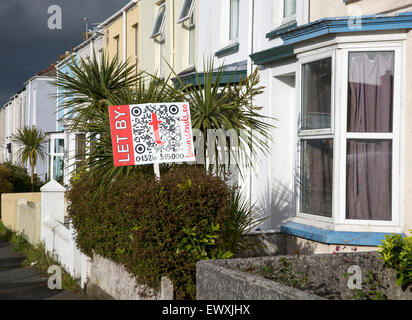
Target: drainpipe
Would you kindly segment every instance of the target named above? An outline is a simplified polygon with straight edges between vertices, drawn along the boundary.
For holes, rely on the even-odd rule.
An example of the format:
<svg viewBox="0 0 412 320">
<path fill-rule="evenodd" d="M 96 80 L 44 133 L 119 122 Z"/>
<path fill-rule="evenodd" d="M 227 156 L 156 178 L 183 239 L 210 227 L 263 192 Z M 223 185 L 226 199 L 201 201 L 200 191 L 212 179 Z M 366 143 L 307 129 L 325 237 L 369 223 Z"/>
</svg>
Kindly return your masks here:
<svg viewBox="0 0 412 320">
<path fill-rule="evenodd" d="M 249 3 L 249 13 L 250 11 L 249 18 L 249 46 L 247 62 L 247 75 L 251 75 L 253 71 L 253 62 L 250 56 L 254 51 L 254 14 L 255 2 L 256 1 L 252 0 Z M 249 171 L 249 201 L 252 202 L 252 172 L 250 168 Z M 254 102 L 250 101 L 251 105 Z"/>
<path fill-rule="evenodd" d="M 255 2 L 256 1 L 252 0 L 249 3 L 249 13 L 250 11 L 249 20 L 249 45 L 248 64 L 248 68 L 247 72 L 249 76 L 253 71 L 253 63 L 250 57 L 251 53 L 252 55 L 254 51 L 254 8 Z"/>
<path fill-rule="evenodd" d="M 94 41 L 95 40 L 91 39 L 89 45 L 90 50 L 89 55 L 91 60 L 93 59 L 94 53 Z"/>
<path fill-rule="evenodd" d="M 127 47 L 127 20 L 126 9 L 124 9 L 122 13 L 123 15 L 123 62 L 126 62 L 127 58 L 127 51 L 126 53 Z"/>
<path fill-rule="evenodd" d="M 26 110 L 25 110 L 27 115 L 25 123 L 25 125 L 30 126 L 30 120 L 31 102 L 31 98 L 32 84 L 31 80 L 29 80 L 28 87 L 29 94 L 28 97 L 28 102 L 26 106 Z"/>
<path fill-rule="evenodd" d="M 171 59 L 170 63 L 173 70 L 175 69 L 175 1 L 173 0 L 171 2 L 172 9 L 171 7 Z"/>
</svg>

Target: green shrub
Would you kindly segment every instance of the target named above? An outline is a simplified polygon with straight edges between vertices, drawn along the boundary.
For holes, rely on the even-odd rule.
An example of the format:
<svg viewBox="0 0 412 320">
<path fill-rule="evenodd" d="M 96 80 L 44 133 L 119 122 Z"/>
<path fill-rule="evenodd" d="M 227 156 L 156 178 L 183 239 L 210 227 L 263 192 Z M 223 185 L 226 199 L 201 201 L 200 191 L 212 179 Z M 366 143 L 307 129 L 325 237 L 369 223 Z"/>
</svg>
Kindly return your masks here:
<svg viewBox="0 0 412 320">
<path fill-rule="evenodd" d="M 0 209 L 1 207 L 1 193 L 10 193 L 31 192 L 31 179 L 26 169 L 22 167 L 16 166 L 9 162 L 0 164 Z M 34 185 L 34 191 L 38 192 L 42 184 L 39 178 L 35 174 Z M 0 213 L 0 219 L 1 217 L 1 211 Z"/>
<path fill-rule="evenodd" d="M 13 191 L 13 185 L 11 181 L 11 171 L 7 168 L 3 166 L 0 165 L 0 194 L 3 193 L 9 193 Z"/>
<path fill-rule="evenodd" d="M 385 235 L 386 239 L 382 241 L 382 245 L 379 245 L 380 249 L 378 251 L 381 257 L 384 262 L 385 266 L 394 269 L 397 273 L 397 280 L 396 284 L 402 286 L 406 286 L 412 282 L 412 236 L 408 237 L 403 237 L 398 234 L 393 234 L 389 235 Z"/>
<path fill-rule="evenodd" d="M 95 253 L 124 265 L 129 272 L 136 276 L 138 282 L 154 289 L 159 289 L 161 276 L 167 276 L 174 283 L 176 299 L 195 299 L 195 266 L 197 261 L 218 258 L 230 258 L 238 248 L 232 243 L 240 243 L 241 234 L 234 233 L 231 212 L 233 208 L 231 202 L 233 191 L 223 179 L 205 173 L 204 169 L 186 166 L 176 167 L 162 174 L 160 182 L 149 175 L 137 174 L 121 178 L 111 184 L 106 194 L 95 192 L 88 172 L 77 178 L 69 192 L 69 214 L 77 233 L 77 244 L 80 250 L 91 257 Z"/>
<path fill-rule="evenodd" d="M 11 174 L 10 181 L 13 185 L 13 192 L 17 193 L 24 192 L 31 192 L 31 178 L 26 168 L 15 165 L 14 166 L 11 162 L 7 162 L 1 165 L 2 166 L 10 170 Z M 42 184 L 40 180 L 35 173 L 34 182 L 34 191 L 37 192 L 39 191 Z"/>
</svg>

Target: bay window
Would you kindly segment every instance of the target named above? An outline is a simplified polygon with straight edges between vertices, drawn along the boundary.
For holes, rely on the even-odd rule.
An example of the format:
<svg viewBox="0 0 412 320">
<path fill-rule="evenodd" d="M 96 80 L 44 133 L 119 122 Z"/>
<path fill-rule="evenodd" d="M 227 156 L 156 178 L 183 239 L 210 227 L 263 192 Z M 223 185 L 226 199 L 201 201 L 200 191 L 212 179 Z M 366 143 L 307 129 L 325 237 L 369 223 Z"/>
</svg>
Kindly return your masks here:
<svg viewBox="0 0 412 320">
<path fill-rule="evenodd" d="M 397 226 L 399 222 L 398 204 L 399 136 L 400 72 L 401 48 L 398 44 L 386 45 L 352 45 L 348 43 L 336 49 L 311 54 L 307 53 L 300 56 L 300 105 L 298 139 L 297 176 L 297 215 L 301 218 L 329 222 L 337 226 L 346 226 L 341 229 L 350 231 L 350 225 L 389 226 Z"/>
<path fill-rule="evenodd" d="M 346 139 L 347 148 L 346 163 L 347 176 L 346 189 L 346 219 L 375 220 L 391 221 L 392 186 L 392 152 L 393 104 L 394 52 L 349 52 L 349 68 L 347 114 L 347 132 L 351 134 Z"/>
<path fill-rule="evenodd" d="M 329 217 L 332 217 L 332 193 L 333 171 L 333 147 L 334 141 L 332 131 L 332 57 L 328 57 L 302 64 L 302 70 L 301 129 L 299 133 L 301 153 L 300 166 L 301 173 L 300 208 L 301 212 L 311 214 Z"/>
</svg>

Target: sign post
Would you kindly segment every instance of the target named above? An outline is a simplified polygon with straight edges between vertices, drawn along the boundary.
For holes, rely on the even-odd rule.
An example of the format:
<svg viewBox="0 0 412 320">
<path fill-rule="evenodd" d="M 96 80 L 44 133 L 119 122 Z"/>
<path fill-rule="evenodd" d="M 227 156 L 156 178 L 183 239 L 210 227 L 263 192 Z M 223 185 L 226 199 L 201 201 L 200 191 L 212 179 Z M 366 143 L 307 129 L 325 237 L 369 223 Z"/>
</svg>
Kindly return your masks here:
<svg viewBox="0 0 412 320">
<path fill-rule="evenodd" d="M 154 164 L 154 171 L 157 178 L 160 178 L 159 163 L 186 162 L 195 161 L 195 157 L 191 123 L 190 108 L 188 103 L 183 102 L 181 103 L 152 103 L 133 105 L 109 106 L 109 112 L 113 152 L 114 166 L 124 166 L 150 164 Z"/>
</svg>

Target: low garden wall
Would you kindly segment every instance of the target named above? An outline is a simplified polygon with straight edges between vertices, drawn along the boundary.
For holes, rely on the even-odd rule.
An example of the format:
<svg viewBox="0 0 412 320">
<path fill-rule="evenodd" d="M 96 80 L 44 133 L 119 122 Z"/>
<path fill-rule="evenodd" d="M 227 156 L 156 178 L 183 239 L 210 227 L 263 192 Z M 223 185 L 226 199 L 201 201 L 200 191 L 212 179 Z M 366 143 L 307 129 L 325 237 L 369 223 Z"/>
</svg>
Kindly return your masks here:
<svg viewBox="0 0 412 320">
<path fill-rule="evenodd" d="M 40 243 L 41 212 L 40 201 L 36 202 L 28 201 L 25 199 L 19 199 L 17 203 L 17 233 L 24 235 L 30 244 L 36 245 Z"/>
<path fill-rule="evenodd" d="M 396 271 L 385 268 L 377 252 L 363 252 L 361 253 L 346 253 L 324 254 L 305 256 L 279 256 L 210 261 L 202 261 L 197 263 L 197 299 L 202 300 L 214 299 L 231 300 L 265 300 L 328 299 L 338 300 L 353 299 L 378 299 L 401 300 L 412 300 L 412 286 L 405 288 L 396 285 Z M 354 276 L 359 276 L 357 286 L 354 280 Z"/>
<path fill-rule="evenodd" d="M 9 229 L 15 232 L 20 232 L 17 228 L 17 214 L 18 202 L 21 198 L 31 202 L 37 203 L 41 201 L 41 195 L 40 191 L 35 193 L 5 193 L 1 194 L 1 219 L 4 225 Z"/>
<path fill-rule="evenodd" d="M 173 285 L 170 280 L 165 277 L 161 279 L 161 288 L 159 292 L 151 289 L 144 291 L 144 286 L 139 286 L 136 282 L 136 278 L 129 274 L 125 268 L 121 265 L 95 254 L 92 260 L 87 258 L 86 267 L 87 271 L 87 281 L 81 280 L 86 283 L 87 296 L 97 298 L 124 300 L 173 300 Z"/>
<path fill-rule="evenodd" d="M 236 260 L 242 261 L 245 259 L 236 259 L 234 260 L 206 261 L 201 261 L 197 263 L 196 274 L 196 299 L 199 300 L 322 300 L 319 296 L 308 294 L 304 292 L 247 272 L 230 268 L 227 264 Z"/>
</svg>

